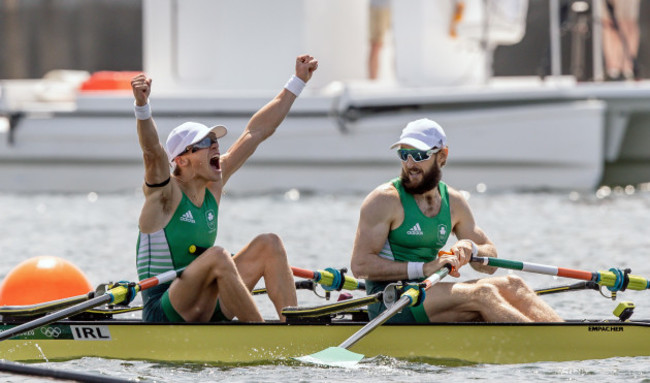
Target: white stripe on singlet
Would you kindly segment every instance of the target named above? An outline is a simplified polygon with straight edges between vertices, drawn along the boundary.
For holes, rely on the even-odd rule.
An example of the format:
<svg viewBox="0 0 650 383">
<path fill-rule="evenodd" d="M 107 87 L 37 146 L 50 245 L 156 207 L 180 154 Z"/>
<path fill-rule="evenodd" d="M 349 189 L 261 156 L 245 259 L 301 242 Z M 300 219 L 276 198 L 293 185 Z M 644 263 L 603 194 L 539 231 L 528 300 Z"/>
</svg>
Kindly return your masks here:
<svg viewBox="0 0 650 383">
<path fill-rule="evenodd" d="M 387 239 L 382 249 L 379 254 L 380 257 L 391 260 L 395 260 L 390 244 L 388 240 Z"/>
<path fill-rule="evenodd" d="M 164 228 L 154 233 L 149 234 L 139 233 L 139 246 L 137 250 L 137 270 L 140 280 L 154 276 L 173 269 L 173 264 L 170 250 L 165 235 Z"/>
</svg>

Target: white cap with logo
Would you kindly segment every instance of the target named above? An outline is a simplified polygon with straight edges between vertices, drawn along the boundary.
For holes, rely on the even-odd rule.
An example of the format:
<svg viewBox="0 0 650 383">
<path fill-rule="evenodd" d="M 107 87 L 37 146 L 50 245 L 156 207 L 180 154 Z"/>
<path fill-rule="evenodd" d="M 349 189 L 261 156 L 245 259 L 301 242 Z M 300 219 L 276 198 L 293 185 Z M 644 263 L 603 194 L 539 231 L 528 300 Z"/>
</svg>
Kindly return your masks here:
<svg viewBox="0 0 650 383">
<path fill-rule="evenodd" d="M 434 148 L 443 149 L 447 144 L 447 140 L 445 132 L 439 124 L 429 119 L 425 118 L 413 121 L 407 124 L 400 136 L 400 140 L 391 145 L 390 149 L 392 149 L 402 144 L 411 146 L 419 150 L 428 150 Z"/>
<path fill-rule="evenodd" d="M 188 146 L 198 143 L 209 134 L 212 132 L 216 135 L 216 138 L 221 138 L 227 134 L 226 126 L 218 125 L 211 127 L 195 122 L 187 122 L 178 126 L 171 131 L 166 142 L 166 149 L 171 163 L 179 155 L 185 151 Z"/>
</svg>

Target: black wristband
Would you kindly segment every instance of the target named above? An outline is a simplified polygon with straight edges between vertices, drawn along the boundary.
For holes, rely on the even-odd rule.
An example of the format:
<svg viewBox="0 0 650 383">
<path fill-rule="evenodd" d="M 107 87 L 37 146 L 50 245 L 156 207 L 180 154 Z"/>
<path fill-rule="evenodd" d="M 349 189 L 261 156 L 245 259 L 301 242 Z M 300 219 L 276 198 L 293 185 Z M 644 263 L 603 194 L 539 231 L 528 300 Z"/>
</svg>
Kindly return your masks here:
<svg viewBox="0 0 650 383">
<path fill-rule="evenodd" d="M 163 187 L 167 185 L 170 181 L 171 177 L 170 177 L 164 181 L 160 183 L 154 184 L 150 184 L 145 181 L 145 185 L 148 187 L 153 188 Z"/>
</svg>

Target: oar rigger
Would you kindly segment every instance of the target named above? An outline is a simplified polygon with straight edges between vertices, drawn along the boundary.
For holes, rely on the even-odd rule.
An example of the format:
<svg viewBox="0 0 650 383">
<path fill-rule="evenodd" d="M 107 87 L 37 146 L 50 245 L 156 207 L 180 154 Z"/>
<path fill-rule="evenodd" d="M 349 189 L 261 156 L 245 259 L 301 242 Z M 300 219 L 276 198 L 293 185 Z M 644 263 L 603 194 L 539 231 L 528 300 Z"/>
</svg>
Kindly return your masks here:
<svg viewBox="0 0 650 383">
<path fill-rule="evenodd" d="M 116 304 L 120 304 L 127 305 L 134 300 L 137 294 L 139 289 L 138 284 L 134 282 L 124 281 L 120 281 L 111 285 L 106 293 L 111 296 L 111 300 L 108 304 L 112 305 Z"/>
<path fill-rule="evenodd" d="M 410 301 L 409 306 L 419 306 L 424 300 L 426 296 L 425 284 L 422 282 L 417 283 L 406 281 L 402 281 L 388 284 L 385 288 L 382 295 L 384 304 L 388 309 L 403 296 L 409 297 Z"/>
<path fill-rule="evenodd" d="M 387 308 L 391 307 L 403 296 L 408 297 L 410 306 L 415 306 L 419 305 L 423 302 L 426 295 L 424 283 L 413 283 L 400 281 L 396 283 L 392 283 L 386 286 L 384 290 L 371 295 L 357 298 L 339 299 L 337 302 L 323 305 L 311 306 L 285 307 L 281 313 L 290 321 L 297 323 L 304 322 L 304 318 L 319 318 L 323 322 L 329 322 L 333 315 L 337 316 L 349 314 L 354 319 L 362 319 L 367 320 L 367 310 L 352 310 L 382 301 Z"/>
</svg>

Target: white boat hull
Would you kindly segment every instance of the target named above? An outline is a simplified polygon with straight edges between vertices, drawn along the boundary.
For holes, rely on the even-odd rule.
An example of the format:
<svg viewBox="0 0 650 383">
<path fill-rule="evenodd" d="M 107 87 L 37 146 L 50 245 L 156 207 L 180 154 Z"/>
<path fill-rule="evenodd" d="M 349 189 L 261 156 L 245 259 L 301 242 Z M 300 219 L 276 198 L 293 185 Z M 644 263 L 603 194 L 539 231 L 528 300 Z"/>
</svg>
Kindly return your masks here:
<svg viewBox="0 0 650 383">
<path fill-rule="evenodd" d="M 450 158 L 443 177 L 456 188 L 471 190 L 482 184 L 490 190 L 593 189 L 599 184 L 603 172 L 604 122 L 605 105 L 598 101 L 557 102 L 538 105 L 517 105 L 514 100 L 508 105 L 486 108 L 470 103 L 455 111 L 435 110 L 410 111 L 401 109 L 392 113 L 380 113 L 355 120 L 342 121 L 330 112 L 335 99 L 302 100 L 270 140 L 262 144 L 250 161 L 228 182 L 227 190 L 234 193 L 252 193 L 285 190 L 293 188 L 326 192 L 367 192 L 399 174 L 399 162 L 389 147 L 398 137 L 402 128 L 408 121 L 425 116 L 436 120 L 446 129 L 450 144 Z M 5 131 L 0 137 L 0 190 L 24 192 L 108 192 L 138 189 L 142 184 L 143 166 L 128 96 L 87 99 L 76 112 L 57 113 L 47 118 L 27 114 L 11 131 Z M 255 110 L 211 111 L 207 106 L 223 104 L 222 99 L 207 97 L 201 101 L 205 108 L 199 111 L 194 99 L 159 99 L 154 105 L 154 116 L 163 140 L 173 127 L 187 120 L 224 124 L 229 127 L 229 134 L 221 143 L 226 149 L 240 133 Z"/>
</svg>

